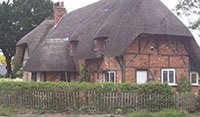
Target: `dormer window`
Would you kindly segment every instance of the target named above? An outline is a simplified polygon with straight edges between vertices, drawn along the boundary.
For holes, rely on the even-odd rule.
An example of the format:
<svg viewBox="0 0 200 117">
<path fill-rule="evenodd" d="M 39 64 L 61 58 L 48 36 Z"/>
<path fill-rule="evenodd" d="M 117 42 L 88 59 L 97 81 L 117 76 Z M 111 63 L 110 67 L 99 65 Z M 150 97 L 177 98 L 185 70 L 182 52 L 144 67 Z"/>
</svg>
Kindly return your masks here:
<svg viewBox="0 0 200 117">
<path fill-rule="evenodd" d="M 98 37 L 100 38 L 95 38 L 94 41 L 95 48 L 94 49 L 96 57 L 98 58 L 102 56 L 104 52 L 106 44 L 106 41 L 107 37 Z"/>
<path fill-rule="evenodd" d="M 70 55 L 73 56 L 75 55 L 78 43 L 78 41 L 76 40 L 71 40 L 70 43 Z"/>
</svg>

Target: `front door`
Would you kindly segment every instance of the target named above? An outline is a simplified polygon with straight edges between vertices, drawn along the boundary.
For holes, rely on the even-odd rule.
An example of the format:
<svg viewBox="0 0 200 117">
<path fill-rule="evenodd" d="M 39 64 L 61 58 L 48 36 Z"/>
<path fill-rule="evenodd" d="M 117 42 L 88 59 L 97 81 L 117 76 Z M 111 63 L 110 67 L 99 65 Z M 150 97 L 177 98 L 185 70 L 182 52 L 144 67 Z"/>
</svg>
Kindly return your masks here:
<svg viewBox="0 0 200 117">
<path fill-rule="evenodd" d="M 147 71 L 145 70 L 137 70 L 136 81 L 137 84 L 143 84 L 147 82 Z"/>
</svg>

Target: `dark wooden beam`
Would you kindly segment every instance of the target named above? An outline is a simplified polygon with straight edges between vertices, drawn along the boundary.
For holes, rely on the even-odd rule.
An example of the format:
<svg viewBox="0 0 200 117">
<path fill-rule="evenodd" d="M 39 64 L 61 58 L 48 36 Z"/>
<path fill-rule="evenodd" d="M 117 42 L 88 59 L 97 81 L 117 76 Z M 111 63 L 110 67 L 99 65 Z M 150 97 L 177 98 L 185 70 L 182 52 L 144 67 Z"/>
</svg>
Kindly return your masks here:
<svg viewBox="0 0 200 117">
<path fill-rule="evenodd" d="M 122 82 L 125 82 L 126 78 L 125 69 L 126 71 L 126 65 L 124 56 L 119 56 L 121 57 L 116 57 L 117 60 L 121 68 L 122 76 Z"/>
<path fill-rule="evenodd" d="M 155 39 L 155 42 L 157 50 L 157 54 L 160 55 L 160 48 L 159 43 L 160 45 L 160 40 L 159 39 Z"/>
<path fill-rule="evenodd" d="M 145 43 L 144 49 L 143 47 L 141 54 L 142 52 L 143 54 L 150 40 L 148 39 Z"/>
<path fill-rule="evenodd" d="M 139 49 L 139 53 L 141 53 L 141 39 L 139 37 L 138 41 Z"/>
<path fill-rule="evenodd" d="M 127 67 L 129 67 L 134 61 L 138 55 L 137 53 L 135 56 L 134 54 L 134 57 L 127 63 Z"/>
<path fill-rule="evenodd" d="M 169 44 L 169 40 L 168 38 L 167 42 L 170 47 L 175 55 L 177 55 L 176 49 L 175 51 L 174 49 L 170 43 Z"/>
</svg>

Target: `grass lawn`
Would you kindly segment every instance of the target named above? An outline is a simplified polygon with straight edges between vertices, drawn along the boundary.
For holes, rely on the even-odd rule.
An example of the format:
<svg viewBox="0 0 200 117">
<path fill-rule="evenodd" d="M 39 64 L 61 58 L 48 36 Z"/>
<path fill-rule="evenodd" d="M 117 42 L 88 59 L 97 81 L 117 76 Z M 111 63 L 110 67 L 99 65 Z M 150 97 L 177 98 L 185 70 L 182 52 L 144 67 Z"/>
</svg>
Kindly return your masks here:
<svg viewBox="0 0 200 117">
<path fill-rule="evenodd" d="M 166 109 L 162 111 L 158 112 L 147 112 L 141 111 L 133 112 L 127 115 L 114 115 L 110 114 L 104 115 L 95 115 L 95 112 L 94 115 L 84 114 L 85 115 L 80 114 L 76 114 L 60 113 L 55 112 L 51 113 L 47 112 L 39 112 L 36 110 L 19 109 L 11 108 L 0 107 L 0 116 L 9 117 L 200 117 L 200 112 L 194 113 L 190 113 L 190 114 L 185 111 L 179 111 L 172 109 Z"/>
</svg>

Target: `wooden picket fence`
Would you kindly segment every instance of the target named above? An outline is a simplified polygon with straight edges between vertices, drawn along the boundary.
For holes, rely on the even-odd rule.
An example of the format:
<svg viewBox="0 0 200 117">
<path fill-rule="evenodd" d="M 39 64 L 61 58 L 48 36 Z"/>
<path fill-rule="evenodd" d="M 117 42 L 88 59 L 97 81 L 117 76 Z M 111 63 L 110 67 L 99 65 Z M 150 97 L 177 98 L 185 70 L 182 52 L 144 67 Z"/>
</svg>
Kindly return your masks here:
<svg viewBox="0 0 200 117">
<path fill-rule="evenodd" d="M 116 109 L 129 110 L 137 110 L 158 111 L 166 108 L 175 109 L 183 109 L 189 111 L 196 111 L 197 98 L 192 94 L 178 94 L 171 96 L 162 96 L 154 94 L 142 94 L 134 92 L 122 93 L 97 92 L 93 91 L 89 91 L 67 92 L 50 92 L 36 91 L 32 92 L 14 91 L 0 91 L 0 105 L 2 106 L 19 108 L 40 109 L 48 110 L 67 111 L 88 111 L 86 110 L 104 113 L 108 113 L 115 112 Z"/>
</svg>

